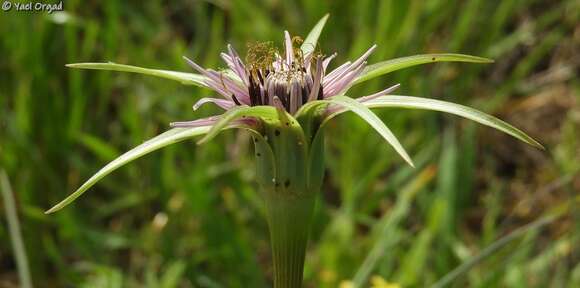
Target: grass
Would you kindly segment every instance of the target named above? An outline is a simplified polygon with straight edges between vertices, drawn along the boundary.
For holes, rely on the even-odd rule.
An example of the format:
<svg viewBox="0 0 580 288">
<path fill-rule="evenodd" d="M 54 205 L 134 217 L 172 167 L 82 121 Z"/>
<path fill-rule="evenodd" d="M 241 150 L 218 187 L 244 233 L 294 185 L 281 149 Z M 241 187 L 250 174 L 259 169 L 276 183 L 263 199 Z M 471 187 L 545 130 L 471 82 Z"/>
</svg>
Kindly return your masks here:
<svg viewBox="0 0 580 288">
<path fill-rule="evenodd" d="M 114 173 L 69 207 L 50 217 L 42 213 L 117 155 L 166 129 L 171 121 L 196 118 L 217 112 L 208 106 L 192 114 L 191 104 L 209 91 L 172 81 L 119 72 L 85 71 L 66 68 L 66 63 L 107 61 L 160 69 L 190 71 L 181 56 L 188 56 L 206 66 L 223 66 L 217 55 L 230 42 L 242 53 L 248 41 L 271 40 L 280 42 L 284 28 L 295 34 L 305 34 L 323 14 L 331 14 L 320 40 L 326 53 L 339 52 L 337 63 L 354 58 L 374 43 L 380 45 L 369 63 L 412 54 L 450 52 L 476 55 L 495 59 L 495 64 L 436 64 L 411 68 L 366 83 L 352 92 L 354 97 L 401 82 L 400 94 L 442 99 L 469 105 L 496 115 L 523 129 L 546 146 L 547 152 L 538 152 L 488 129 L 437 113 L 388 110 L 380 113 L 409 151 L 418 168 L 408 168 L 364 122 L 348 115 L 330 126 L 328 149 L 328 168 L 307 257 L 306 287 L 333 287 L 350 282 L 365 288 L 374 274 L 405 287 L 430 286 L 464 263 L 477 262 L 453 280 L 452 287 L 576 287 L 580 285 L 580 217 L 576 198 L 579 190 L 578 117 L 577 41 L 578 5 L 574 0 L 440 1 L 238 1 L 216 0 L 131 3 L 112 1 L 66 1 L 64 14 L 2 12 L 0 19 L 0 75 L 0 167 L 6 171 L 14 192 L 33 284 L 38 287 L 264 287 L 270 282 L 268 237 L 262 204 L 253 187 L 254 172 L 247 135 L 229 133 L 199 147 L 192 141 L 162 150 Z M 568 212 L 542 229 L 526 233 L 481 260 L 476 257 L 511 231 L 550 214 L 550 209 L 568 204 Z M 0 229 L 0 285 L 16 285 L 18 273 L 6 219 L 2 218 Z"/>
</svg>

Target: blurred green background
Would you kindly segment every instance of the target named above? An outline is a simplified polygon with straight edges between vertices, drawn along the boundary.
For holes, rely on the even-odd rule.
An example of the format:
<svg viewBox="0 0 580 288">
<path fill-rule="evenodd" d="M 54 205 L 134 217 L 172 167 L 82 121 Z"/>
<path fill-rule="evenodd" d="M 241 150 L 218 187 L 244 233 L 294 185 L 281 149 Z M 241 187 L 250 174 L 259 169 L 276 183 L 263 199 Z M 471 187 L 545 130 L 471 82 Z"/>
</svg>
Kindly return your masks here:
<svg viewBox="0 0 580 288">
<path fill-rule="evenodd" d="M 580 7 L 578 0 L 521 0 L 297 1 L 267 0 L 245 1 L 65 1 L 63 13 L 0 11 L 0 175 L 4 195 L 14 193 L 15 205 L 0 206 L 0 287 L 19 287 L 18 272 L 6 216 L 11 207 L 17 209 L 33 285 L 37 287 L 268 287 L 271 280 L 269 241 L 261 203 L 253 184 L 254 166 L 247 134 L 228 132 L 202 147 L 190 140 L 145 157 L 113 173 L 69 207 L 51 216 L 42 212 L 59 201 L 111 159 L 168 128 L 170 121 L 194 119 L 219 112 L 209 105 L 193 113 L 191 107 L 197 98 L 210 95 L 211 91 L 146 76 L 113 72 L 72 70 L 64 67 L 66 63 L 108 61 L 169 70 L 192 71 L 180 57 L 185 55 L 208 67 L 225 67 L 217 57 L 229 42 L 243 55 L 248 41 L 271 40 L 281 44 L 283 29 L 303 37 L 326 12 L 332 14 L 319 42 L 325 54 L 338 53 L 336 64 L 355 58 L 374 43 L 379 46 L 368 62 L 423 53 L 448 52 L 471 54 L 496 59 L 494 65 L 438 64 L 409 68 L 361 85 L 349 93 L 354 98 L 400 82 L 399 94 L 443 99 L 475 107 L 514 124 L 545 145 L 547 151 L 539 151 L 502 134 L 458 118 L 437 113 L 406 110 L 382 110 L 379 114 L 406 146 L 418 167 L 409 169 L 366 123 L 348 114 L 328 127 L 327 172 L 307 255 L 305 287 L 388 287 L 425 287 L 447 275 L 455 287 L 580 287 L 580 112 L 579 97 Z M 496 240 L 531 222 L 539 224 L 504 243 Z M 476 258 L 489 245 L 499 246 L 489 256 Z M 465 263 L 457 276 L 447 274 Z M 556 214 L 549 222 L 533 222 Z"/>
</svg>

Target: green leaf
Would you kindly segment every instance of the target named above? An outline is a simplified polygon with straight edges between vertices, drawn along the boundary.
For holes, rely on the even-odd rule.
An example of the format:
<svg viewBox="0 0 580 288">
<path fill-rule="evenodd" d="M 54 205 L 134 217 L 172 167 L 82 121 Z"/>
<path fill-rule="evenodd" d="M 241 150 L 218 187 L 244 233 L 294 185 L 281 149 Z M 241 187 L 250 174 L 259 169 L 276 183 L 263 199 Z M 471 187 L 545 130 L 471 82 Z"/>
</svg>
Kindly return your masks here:
<svg viewBox="0 0 580 288">
<path fill-rule="evenodd" d="M 120 167 L 142 156 L 169 145 L 206 133 L 210 130 L 211 126 L 203 126 L 205 127 L 185 128 L 174 128 L 163 133 L 128 151 L 111 162 L 101 169 L 75 191 L 62 201 L 44 213 L 48 214 L 58 211 L 72 202 L 100 180 L 104 177 Z"/>
<path fill-rule="evenodd" d="M 480 57 L 461 54 L 456 54 L 447 53 L 443 54 L 424 54 L 398 58 L 384 61 L 367 66 L 363 71 L 360 76 L 357 77 L 353 83 L 354 85 L 391 72 L 413 66 L 430 63 L 441 62 L 460 62 L 483 63 L 491 63 L 495 62 L 491 59 Z"/>
<path fill-rule="evenodd" d="M 354 99 L 344 96 L 335 96 L 322 101 L 326 101 L 343 107 L 350 111 L 354 112 L 375 129 L 387 142 L 393 146 L 393 147 L 406 162 L 413 167 L 415 167 L 411 159 L 396 137 L 393 134 L 389 128 L 382 122 L 380 118 L 364 105 Z M 327 117 L 322 124 L 323 125 L 335 115 L 331 115 L 331 117 Z"/>
<path fill-rule="evenodd" d="M 302 42 L 301 49 L 305 55 L 306 54 L 307 54 L 313 51 L 314 51 L 321 33 L 330 14 L 326 14 L 325 16 L 320 19 L 307 36 L 303 43 Z"/>
<path fill-rule="evenodd" d="M 544 147 L 538 142 L 520 130 L 505 122 L 495 117 L 472 108 L 457 104 L 439 100 L 407 96 L 402 96 L 391 95 L 387 96 L 382 96 L 363 103 L 363 105 L 370 108 L 381 107 L 395 107 L 415 109 L 421 109 L 439 111 L 457 115 L 474 121 L 487 126 L 497 129 L 537 148 L 544 149 Z M 333 117 L 334 115 L 328 116 Z"/>
<path fill-rule="evenodd" d="M 275 107 L 271 106 L 255 106 L 251 107 L 247 106 L 237 106 L 223 113 L 219 121 L 217 121 L 204 137 L 197 142 L 197 144 L 202 144 L 212 139 L 216 136 L 229 124 L 233 121 L 237 120 L 241 118 L 250 117 L 256 117 L 260 118 L 265 121 L 277 121 L 278 115 Z"/>
<path fill-rule="evenodd" d="M 90 69 L 99 70 L 116 71 L 136 73 L 159 77 L 177 81 L 185 85 L 193 85 L 203 87 L 207 87 L 204 82 L 205 76 L 197 74 L 191 73 L 172 71 L 165 70 L 151 69 L 128 65 L 118 64 L 111 62 L 106 63 L 82 63 L 68 64 L 65 66 L 71 68 Z"/>
</svg>

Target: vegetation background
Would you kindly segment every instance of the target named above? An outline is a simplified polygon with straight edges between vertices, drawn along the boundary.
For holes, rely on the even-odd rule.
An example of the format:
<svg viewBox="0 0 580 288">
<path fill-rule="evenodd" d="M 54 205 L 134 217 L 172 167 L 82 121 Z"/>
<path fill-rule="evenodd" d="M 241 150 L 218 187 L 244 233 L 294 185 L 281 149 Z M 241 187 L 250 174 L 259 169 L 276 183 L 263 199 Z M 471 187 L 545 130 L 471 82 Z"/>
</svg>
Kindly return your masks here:
<svg viewBox="0 0 580 288">
<path fill-rule="evenodd" d="M 63 198 L 106 163 L 124 151 L 167 129 L 170 121 L 193 119 L 218 112 L 209 105 L 193 114 L 191 104 L 210 91 L 166 80 L 118 72 L 84 71 L 65 68 L 65 63 L 110 61 L 162 69 L 192 71 L 181 58 L 184 54 L 208 67 L 224 66 L 217 57 L 228 42 L 244 53 L 247 42 L 271 40 L 281 44 L 283 29 L 302 36 L 326 13 L 332 14 L 319 43 L 325 53 L 339 52 L 336 64 L 356 57 L 374 43 L 379 45 L 369 62 L 422 53 L 453 52 L 494 58 L 494 65 L 442 64 L 420 66 L 393 73 L 351 91 L 353 98 L 401 82 L 400 94 L 442 99 L 468 105 L 500 117 L 522 129 L 546 146 L 546 151 L 537 150 L 499 133 L 451 116 L 421 111 L 385 110 L 379 113 L 401 139 L 418 165 L 411 170 L 365 123 L 347 114 L 330 126 L 327 144 L 328 167 L 307 256 L 306 287 L 421 287 L 451 282 L 453 287 L 580 287 L 580 92 L 578 73 L 580 62 L 580 3 L 576 0 L 525 0 L 293 1 L 271 0 L 239 1 L 74 1 L 64 2 L 64 11 L 50 14 L 44 12 L 0 11 L 0 175 L 2 193 L 0 212 L 0 287 L 19 287 L 17 263 L 6 216 L 15 207 L 19 218 L 32 282 L 37 287 L 268 287 L 271 277 L 269 242 L 260 199 L 255 192 L 252 154 L 247 135 L 227 133 L 207 145 L 197 146 L 192 141 L 168 147 L 110 175 L 71 206 L 51 216 L 42 212 Z M 15 204 L 5 198 L 13 193 Z"/>
</svg>

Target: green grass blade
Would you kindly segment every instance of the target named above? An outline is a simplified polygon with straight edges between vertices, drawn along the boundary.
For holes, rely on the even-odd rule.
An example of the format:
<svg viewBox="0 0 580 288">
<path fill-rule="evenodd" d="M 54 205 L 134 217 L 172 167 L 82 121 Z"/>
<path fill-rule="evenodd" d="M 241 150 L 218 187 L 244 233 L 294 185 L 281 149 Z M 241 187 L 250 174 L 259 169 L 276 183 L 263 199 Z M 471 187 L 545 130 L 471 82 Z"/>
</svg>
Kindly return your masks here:
<svg viewBox="0 0 580 288">
<path fill-rule="evenodd" d="M 17 206 L 12 188 L 8 176 L 4 170 L 5 169 L 0 168 L 0 197 L 3 201 L 8 225 L 8 231 L 13 249 L 14 258 L 17 266 L 18 276 L 21 287 L 26 288 L 32 288 L 33 286 L 26 249 L 25 242 L 23 241 L 21 225 L 18 217 Z"/>
<path fill-rule="evenodd" d="M 348 110 L 353 112 L 363 119 L 377 131 L 399 154 L 408 164 L 414 167 L 412 160 L 396 137 L 386 125 L 382 122 L 380 118 L 364 105 L 354 99 L 344 96 L 335 96 L 325 100 L 331 103 L 341 106 Z M 323 122 L 323 124 L 332 118 L 333 117 L 327 117 Z"/>
<path fill-rule="evenodd" d="M 301 46 L 301 49 L 305 55 L 306 54 L 312 52 L 315 48 L 317 44 L 319 37 L 322 31 L 329 16 L 329 14 L 327 14 L 322 18 L 320 19 L 307 36 Z"/>
<path fill-rule="evenodd" d="M 544 149 L 544 147 L 538 142 L 520 130 L 500 119 L 472 108 L 458 104 L 439 100 L 407 96 L 400 96 L 390 95 L 388 96 L 382 96 L 364 103 L 364 106 L 371 108 L 380 107 L 394 107 L 416 109 L 421 109 L 439 111 L 457 115 L 496 129 L 508 134 L 522 141 L 540 149 Z"/>
<path fill-rule="evenodd" d="M 159 135 L 130 150 L 109 163 L 90 178 L 74 192 L 62 201 L 44 213 L 48 214 L 58 211 L 72 202 L 100 180 L 107 175 L 124 165 L 142 156 L 169 145 L 206 133 L 210 130 L 211 126 L 204 126 L 206 127 L 184 128 L 174 128 Z"/>
<path fill-rule="evenodd" d="M 201 87 L 206 87 L 204 81 L 206 78 L 202 75 L 191 73 L 173 71 L 145 68 L 134 66 L 121 64 L 117 64 L 112 62 L 106 63 L 83 63 L 67 64 L 66 67 L 72 68 L 100 70 L 115 71 L 135 73 L 143 74 L 177 81 L 185 85 L 193 85 Z"/>
<path fill-rule="evenodd" d="M 430 287 L 434 288 L 440 288 L 447 287 L 460 277 L 466 273 L 472 268 L 480 263 L 511 242 L 530 232 L 538 230 L 558 219 L 554 216 L 547 216 L 545 217 L 530 223 L 517 229 L 505 236 L 499 239 L 488 246 L 477 255 L 471 258 L 446 275 Z"/>
<path fill-rule="evenodd" d="M 353 83 L 356 84 L 387 74 L 391 72 L 409 67 L 418 65 L 439 62 L 459 62 L 482 63 L 491 63 L 495 62 L 491 59 L 480 57 L 461 54 L 456 54 L 446 53 L 444 54 L 426 54 L 397 58 L 380 62 L 367 66 L 360 75 Z"/>
<path fill-rule="evenodd" d="M 225 112 L 221 117 L 220 120 L 216 122 L 203 138 L 198 141 L 197 144 L 202 144 L 207 142 L 212 139 L 216 136 L 229 124 L 233 121 L 237 120 L 241 118 L 250 117 L 257 117 L 266 121 L 277 121 L 278 115 L 275 107 L 271 106 L 255 106 L 251 107 L 247 106 L 237 106 Z"/>
</svg>

